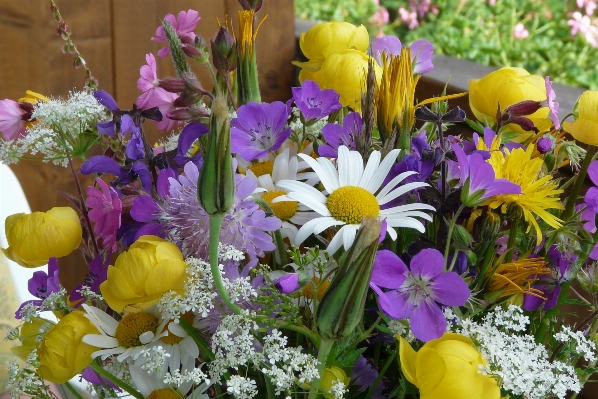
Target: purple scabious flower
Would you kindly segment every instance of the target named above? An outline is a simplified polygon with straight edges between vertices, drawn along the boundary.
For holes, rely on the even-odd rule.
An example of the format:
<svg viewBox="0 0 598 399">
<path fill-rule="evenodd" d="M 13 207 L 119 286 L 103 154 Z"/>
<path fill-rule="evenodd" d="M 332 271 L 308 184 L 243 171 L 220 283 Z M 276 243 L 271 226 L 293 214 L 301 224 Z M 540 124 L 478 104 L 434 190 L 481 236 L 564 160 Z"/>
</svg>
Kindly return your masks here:
<svg viewBox="0 0 598 399">
<path fill-rule="evenodd" d="M 291 131 L 291 127 L 285 128 L 289 114 L 286 104 L 279 101 L 271 103 L 255 103 L 251 102 L 240 107 L 237 112 L 237 117 L 232 119 L 231 124 L 231 152 L 237 154 L 246 161 L 251 161 L 256 159 L 265 157 L 270 151 L 276 151 L 282 144 L 286 140 L 290 137 Z"/>
<path fill-rule="evenodd" d="M 338 158 L 338 148 L 342 145 L 346 146 L 349 150 L 356 150 L 356 137 L 361 135 L 363 127 L 362 118 L 358 112 L 351 112 L 344 117 L 342 126 L 335 123 L 329 123 L 322 128 L 322 132 L 326 143 L 318 147 L 318 152 L 320 156 L 332 158 Z"/>
<path fill-rule="evenodd" d="M 321 90 L 317 83 L 311 80 L 305 80 L 301 87 L 292 87 L 292 93 L 294 102 L 306 121 L 320 119 L 331 114 L 336 111 L 342 108 L 340 101 L 340 95 L 332 89 L 327 89 Z"/>
<path fill-rule="evenodd" d="M 177 243 L 185 256 L 194 256 L 208 260 L 209 234 L 209 216 L 199 204 L 197 197 L 197 182 L 199 175 L 199 169 L 192 161 L 185 165 L 185 174 L 176 178 L 168 177 L 169 189 L 163 203 L 159 202 L 148 196 L 137 197 L 131 210 L 131 216 L 138 221 L 153 222 L 154 227 L 163 229 L 165 236 Z M 266 217 L 265 213 L 250 197 L 258 185 L 253 178 L 237 175 L 235 198 L 232 206 L 223 219 L 219 242 L 231 246 L 244 253 L 249 261 L 245 268 L 249 269 L 257 264 L 258 258 L 264 256 L 265 251 L 275 250 L 275 246 L 269 233 L 281 228 L 281 221 L 275 217 Z"/>
<path fill-rule="evenodd" d="M 546 311 L 556 306 L 561 289 L 561 284 L 569 280 L 571 276 L 568 275 L 568 272 L 577 258 L 577 255 L 569 255 L 562 253 L 553 245 L 549 250 L 547 254 L 552 270 L 552 274 L 546 275 L 541 275 L 537 276 L 538 280 L 532 287 L 542 292 L 543 297 L 533 295 L 525 294 L 524 299 L 523 308 L 527 311 L 532 311 L 537 309 L 543 304 Z"/>
<path fill-rule="evenodd" d="M 378 295 L 378 302 L 380 307 L 388 316 L 398 319 L 409 319 L 410 327 L 415 337 L 420 340 L 426 342 L 440 337 L 446 332 L 447 322 L 443 313 L 438 304 L 449 306 L 463 306 L 471 296 L 468 286 L 456 272 L 444 272 L 444 257 L 437 249 L 423 249 L 411 259 L 409 270 L 397 255 L 387 250 L 378 251 L 373 268 L 370 286 Z M 391 290 L 385 292 L 380 288 L 386 288 Z"/>
<path fill-rule="evenodd" d="M 521 187 L 518 185 L 505 179 L 495 179 L 495 173 L 493 167 L 486 161 L 480 153 L 474 152 L 467 156 L 459 144 L 453 144 L 452 146 L 458 161 L 460 176 L 460 182 L 462 186 L 461 197 L 461 201 L 465 206 L 472 207 L 478 206 L 493 196 L 504 194 L 521 194 Z"/>
<path fill-rule="evenodd" d="M 121 222 L 122 202 L 117 193 L 113 188 L 108 186 L 102 179 L 96 177 L 96 182 L 101 189 L 90 186 L 87 187 L 87 197 L 86 204 L 89 209 L 89 218 L 94 224 L 94 231 L 98 238 L 98 243 L 101 248 L 108 248 L 112 251 L 116 251 L 117 247 L 116 232 L 120 228 Z"/>
<path fill-rule="evenodd" d="M 48 309 L 42 309 L 44 300 L 52 293 L 56 293 L 60 291 L 60 287 L 58 263 L 56 258 L 53 257 L 48 260 L 48 274 L 44 271 L 35 271 L 28 282 L 28 291 L 35 297 L 40 299 L 34 300 L 30 300 L 23 302 L 15 313 L 15 319 L 21 319 L 22 317 L 21 312 L 24 307 L 31 304 L 41 310 L 50 310 Z"/>
<path fill-rule="evenodd" d="M 421 39 L 416 41 L 410 46 L 413 63 L 413 72 L 419 75 L 432 71 L 434 67 L 432 62 L 432 58 L 434 47 L 430 42 L 424 39 Z M 398 37 L 389 35 L 376 39 L 372 47 L 373 56 L 381 66 L 382 62 L 382 53 L 387 53 L 387 55 L 400 56 L 402 48 L 402 43 Z"/>
<path fill-rule="evenodd" d="M 547 96 L 547 105 L 550 111 L 551 118 L 553 121 L 556 130 L 560 129 L 560 122 L 558 114 L 559 103 L 554 101 L 556 95 L 552 87 L 553 81 L 552 83 L 547 75 L 545 79 L 545 84 Z"/>
</svg>

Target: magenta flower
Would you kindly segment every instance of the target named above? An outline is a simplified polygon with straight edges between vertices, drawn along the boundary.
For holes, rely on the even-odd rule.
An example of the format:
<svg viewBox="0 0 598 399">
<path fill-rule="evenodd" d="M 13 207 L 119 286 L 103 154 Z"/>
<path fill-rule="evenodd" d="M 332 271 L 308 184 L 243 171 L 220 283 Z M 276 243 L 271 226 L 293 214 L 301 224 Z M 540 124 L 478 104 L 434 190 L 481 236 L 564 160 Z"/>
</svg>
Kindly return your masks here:
<svg viewBox="0 0 598 399">
<path fill-rule="evenodd" d="M 275 151 L 281 146 L 284 141 L 290 137 L 291 132 L 290 128 L 285 128 L 289 114 L 286 104 L 279 101 L 271 103 L 257 103 L 251 102 L 240 107 L 237 112 L 237 118 L 232 119 L 231 124 L 231 152 L 238 154 L 242 158 L 247 161 L 251 161 L 265 156 L 271 151 Z"/>
<path fill-rule="evenodd" d="M 549 76 L 546 76 L 545 81 L 546 90 L 547 94 L 547 105 L 550 111 L 551 116 L 556 130 L 560 129 L 560 121 L 558 115 L 559 103 L 554 101 L 556 95 L 552 87 L 552 83 L 549 78 Z"/>
<path fill-rule="evenodd" d="M 426 342 L 440 337 L 446 332 L 447 322 L 443 313 L 438 304 L 449 306 L 463 306 L 471 296 L 468 286 L 456 272 L 444 272 L 444 257 L 437 249 L 424 249 L 412 258 L 409 270 L 398 256 L 387 250 L 378 251 L 374 264 L 370 286 L 378 295 L 378 302 L 381 309 L 389 316 L 396 319 L 409 319 L 410 327 L 415 337 L 420 340 Z M 391 289 L 384 293 L 380 287 Z"/>
<path fill-rule="evenodd" d="M 184 11 L 180 11 L 176 20 L 173 14 L 167 14 L 164 19 L 170 23 L 179 37 L 183 41 L 194 41 L 196 36 L 193 31 L 196 27 L 201 18 L 197 11 L 190 9 L 186 12 Z M 167 42 L 167 41 L 163 26 L 159 26 L 156 31 L 156 37 L 152 37 L 151 41 L 162 42 Z M 169 46 L 161 48 L 157 53 L 161 57 L 167 56 L 170 52 Z"/>
<path fill-rule="evenodd" d="M 100 188 L 99 190 L 91 186 L 87 186 L 87 191 L 88 197 L 85 204 L 90 208 L 89 215 L 90 220 L 94 223 L 94 231 L 98 240 L 98 245 L 102 248 L 108 248 L 112 251 L 116 251 L 117 247 L 116 236 L 117 231 L 121 224 L 122 203 L 115 190 L 107 185 L 102 179 L 96 177 L 96 182 Z"/>
<path fill-rule="evenodd" d="M 15 139 L 19 136 L 25 136 L 26 132 L 25 127 L 25 121 L 21 118 L 25 113 L 19 106 L 18 102 L 8 99 L 0 101 L 0 132 L 7 141 Z"/>
</svg>

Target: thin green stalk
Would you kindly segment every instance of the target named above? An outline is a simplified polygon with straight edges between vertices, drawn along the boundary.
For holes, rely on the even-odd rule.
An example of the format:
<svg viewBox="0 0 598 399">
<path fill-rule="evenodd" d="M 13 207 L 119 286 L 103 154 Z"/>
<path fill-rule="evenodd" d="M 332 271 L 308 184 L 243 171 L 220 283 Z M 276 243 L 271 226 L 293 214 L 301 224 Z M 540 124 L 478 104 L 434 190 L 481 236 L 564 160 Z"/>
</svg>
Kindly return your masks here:
<svg viewBox="0 0 598 399">
<path fill-rule="evenodd" d="M 231 311 L 236 314 L 240 314 L 242 309 L 231 301 L 223 282 L 219 267 L 218 250 L 220 233 L 222 221 L 224 217 L 224 213 L 209 215 L 210 228 L 209 226 L 209 257 L 214 283 L 220 298 Z"/>
<path fill-rule="evenodd" d="M 375 389 L 382 379 L 382 378 L 389 367 L 396 357 L 397 355 L 396 351 L 393 351 L 392 354 L 387 360 L 380 371 L 377 378 L 376 379 L 370 388 L 365 398 L 366 399 L 370 399 L 373 394 L 375 390 Z"/>
<path fill-rule="evenodd" d="M 81 395 L 68 381 L 63 384 L 62 385 L 66 387 L 71 393 L 74 396 L 79 399 L 84 399 L 82 395 Z"/>
<path fill-rule="evenodd" d="M 271 380 L 270 381 L 270 377 L 266 375 L 263 375 L 267 391 L 267 394 L 269 399 L 273 399 L 276 397 L 275 392 L 275 390 Z"/>
<path fill-rule="evenodd" d="M 561 219 L 565 222 L 573 215 L 575 205 L 586 177 L 588 168 L 594 157 L 598 149 L 596 146 L 590 145 L 587 150 L 586 156 L 582 162 L 580 169 L 576 178 L 570 194 L 567 199 L 565 209 L 561 215 Z"/>
<path fill-rule="evenodd" d="M 488 269 L 490 262 L 492 256 L 494 252 L 494 242 L 485 243 L 485 248 L 482 252 L 484 255 L 482 266 L 479 272 L 479 278 L 475 289 L 476 291 L 482 288 L 486 273 Z"/>
<path fill-rule="evenodd" d="M 514 217 L 511 221 L 511 224 L 509 232 L 509 236 L 507 244 L 507 252 L 505 256 L 505 263 L 509 263 L 512 262 L 514 252 L 516 243 L 517 233 L 519 225 L 519 219 Z"/>
<path fill-rule="evenodd" d="M 121 380 L 107 371 L 99 364 L 97 360 L 94 360 L 90 365 L 95 372 L 121 388 L 132 396 L 137 399 L 145 399 L 144 396 L 127 383 Z"/>
<path fill-rule="evenodd" d="M 308 399 L 316 399 L 318 395 L 321 379 L 324 370 L 326 365 L 328 356 L 334 344 L 334 341 L 325 340 L 321 340 L 318 355 L 318 377 L 312 381 L 311 386 L 309 393 Z"/>
<path fill-rule="evenodd" d="M 188 323 L 187 321 L 182 318 L 179 321 L 179 323 L 183 328 L 191 337 L 197 345 L 199 349 L 201 354 L 203 355 L 205 360 L 211 361 L 215 360 L 215 356 L 209 348 L 207 343 L 199 333 L 199 331 Z"/>
<path fill-rule="evenodd" d="M 451 220 L 450 224 L 448 227 L 447 240 L 444 253 L 444 269 L 447 270 L 447 263 L 450 247 L 453 231 L 458 218 L 465 207 L 462 203 L 455 213 Z M 456 258 L 456 256 L 453 257 Z"/>
</svg>

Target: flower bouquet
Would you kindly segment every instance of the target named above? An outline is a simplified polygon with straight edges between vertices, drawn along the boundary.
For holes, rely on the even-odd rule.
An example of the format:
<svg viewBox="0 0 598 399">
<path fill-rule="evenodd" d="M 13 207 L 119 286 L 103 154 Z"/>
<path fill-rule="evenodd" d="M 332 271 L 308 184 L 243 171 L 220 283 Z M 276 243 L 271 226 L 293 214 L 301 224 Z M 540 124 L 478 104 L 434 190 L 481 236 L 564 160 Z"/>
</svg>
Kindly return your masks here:
<svg viewBox="0 0 598 399">
<path fill-rule="evenodd" d="M 301 84 L 288 102 L 261 103 L 255 52 L 261 1 L 242 0 L 237 35 L 224 24 L 209 44 L 194 33 L 200 15 L 194 9 L 166 16 L 152 40 L 166 44 L 156 55 L 172 59 L 178 76 L 158 78 L 154 54 L 148 54 L 137 83 L 141 93 L 132 110 L 121 109 L 109 93 L 102 91 L 86 66 L 86 87 L 63 100 L 30 93 L 25 99 L 0 101 L 0 157 L 5 164 L 32 156 L 69 167 L 79 193 L 70 206 L 8 217 L 5 223 L 9 247 L 2 249 L 6 257 L 28 269 L 49 264 L 29 281 L 29 289 L 38 299 L 23 303 L 15 314 L 22 324 L 7 335 L 18 358 L 8 367 L 11 396 L 55 397 L 46 383 L 62 384 L 76 397 L 83 398 L 76 381 L 84 381 L 88 393 L 99 397 L 170 398 L 447 398 L 452 399 L 547 398 L 576 396 L 595 371 L 598 303 L 598 233 L 595 226 L 598 209 L 598 92 L 585 92 L 561 125 L 550 80 L 516 68 L 503 68 L 469 84 L 470 118 L 449 100 L 468 93 L 417 100 L 414 92 L 420 76 L 432 70 L 432 44 L 422 39 L 405 48 L 396 37 L 386 36 L 371 43 L 365 28 L 342 22 L 320 23 L 301 36 L 300 46 L 308 61 L 298 62 Z M 59 284 L 58 259 L 79 248 L 84 254 L 89 270 L 86 280 L 70 293 Z M 51 3 L 60 31 L 79 65 L 85 65 L 55 4 Z M 205 90 L 188 64 L 201 63 L 212 75 L 213 91 Z M 155 123 L 166 134 L 158 144 L 147 143 L 144 124 Z M 451 136 L 451 126 L 465 122 L 472 128 L 472 137 Z M 96 176 L 95 185 L 81 189 L 78 174 Z M 74 157 L 84 161 L 78 172 L 73 165 Z M 577 318 L 562 318 L 572 312 L 586 314 Z"/>
</svg>

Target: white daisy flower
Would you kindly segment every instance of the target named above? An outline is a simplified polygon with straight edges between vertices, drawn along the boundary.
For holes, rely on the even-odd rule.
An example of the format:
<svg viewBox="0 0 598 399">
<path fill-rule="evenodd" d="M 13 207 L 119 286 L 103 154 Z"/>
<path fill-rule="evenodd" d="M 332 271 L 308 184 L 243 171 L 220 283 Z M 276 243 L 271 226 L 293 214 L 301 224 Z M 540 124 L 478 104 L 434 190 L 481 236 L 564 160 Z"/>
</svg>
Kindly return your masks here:
<svg viewBox="0 0 598 399">
<path fill-rule="evenodd" d="M 276 217 L 280 219 L 282 223 L 281 233 L 283 237 L 287 237 L 293 241 L 298 231 L 296 225 L 302 225 L 317 216 L 314 212 L 304 205 L 299 204 L 295 201 L 289 201 L 272 203 L 272 201 L 276 198 L 286 194 L 286 192 L 276 184 L 280 181 L 287 180 L 305 180 L 306 183 L 312 186 L 318 182 L 318 176 L 313 172 L 299 172 L 310 167 L 308 163 L 300 160 L 295 156 L 290 156 L 290 149 L 286 148 L 284 151 L 274 158 L 274 161 L 269 160 L 257 163 L 248 167 L 246 175 L 255 179 L 258 184 L 255 195 L 266 201 L 270 206 Z"/>
<path fill-rule="evenodd" d="M 155 373 L 150 373 L 143 369 L 134 365 L 130 365 L 129 368 L 131 379 L 137 389 L 143 396 L 147 398 L 151 396 L 155 398 L 178 399 L 183 398 L 194 385 L 189 381 L 181 382 L 175 385 L 165 383 L 162 376 Z M 210 386 L 203 382 L 200 386 L 195 386 L 192 392 L 187 397 L 187 399 L 209 399 L 209 397 L 205 392 Z M 193 369 L 183 369 L 183 373 L 184 371 Z"/>
<path fill-rule="evenodd" d="M 155 306 L 143 312 L 131 313 L 125 315 L 119 322 L 98 308 L 83 304 L 86 316 L 96 327 L 101 334 L 88 334 L 83 337 L 83 342 L 101 349 L 91 354 L 93 358 L 99 357 L 103 360 L 111 356 L 117 355 L 116 360 L 120 363 L 131 357 L 136 366 L 141 366 L 147 362 L 148 358 L 140 355 L 145 351 L 160 346 L 164 354 L 164 366 L 161 373 L 165 374 L 169 370 L 173 371 L 192 366 L 199 355 L 199 350 L 195 342 L 180 325 L 162 317 Z M 193 324 L 194 315 L 190 313 L 181 315 L 189 324 Z"/>
<path fill-rule="evenodd" d="M 431 216 L 421 211 L 436 211 L 431 205 L 419 203 L 406 204 L 386 209 L 380 209 L 381 206 L 412 190 L 429 185 L 420 181 L 398 186 L 404 179 L 416 173 L 412 171 L 399 174 L 385 186 L 381 187 L 397 157 L 400 150 L 392 150 L 380 163 L 381 155 L 379 151 L 372 152 L 365 168 L 360 153 L 356 151 L 349 151 L 346 146 L 339 146 L 337 168 L 328 158 L 322 157 L 315 159 L 303 154 L 298 155 L 307 162 L 320 179 L 326 192 L 321 192 L 308 184 L 292 180 L 281 180 L 276 185 L 289 191 L 286 195 L 273 199 L 274 204 L 281 201 L 296 201 L 315 211 L 319 216 L 303 224 L 295 238 L 295 245 L 300 245 L 310 234 L 318 234 L 329 227 L 342 226 L 329 243 L 327 250 L 332 255 L 342 246 L 348 250 L 353 243 L 363 217 L 372 217 L 386 221 L 389 234 L 394 241 L 398 235 L 394 228 L 401 227 L 413 228 L 421 232 L 425 232 L 425 226 L 416 217 L 432 221 Z"/>
</svg>

